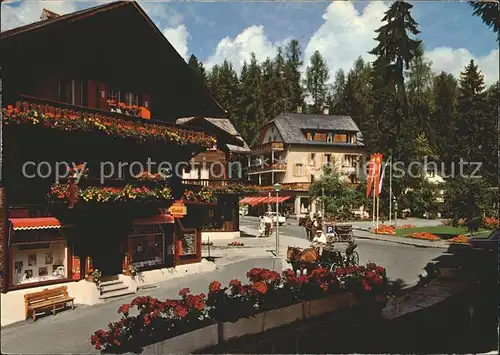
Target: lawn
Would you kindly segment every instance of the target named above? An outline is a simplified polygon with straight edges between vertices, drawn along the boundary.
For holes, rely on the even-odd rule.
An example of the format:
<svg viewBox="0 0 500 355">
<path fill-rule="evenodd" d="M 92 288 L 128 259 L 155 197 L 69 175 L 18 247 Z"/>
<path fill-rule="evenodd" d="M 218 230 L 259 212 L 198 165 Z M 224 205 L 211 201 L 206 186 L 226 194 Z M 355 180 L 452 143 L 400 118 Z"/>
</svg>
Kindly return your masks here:
<svg viewBox="0 0 500 355">
<path fill-rule="evenodd" d="M 468 234 L 468 231 L 466 227 L 439 226 L 430 226 L 426 227 L 420 227 L 401 229 L 396 229 L 395 233 L 398 236 L 406 236 L 412 233 L 424 232 L 428 232 L 436 235 L 442 239 L 448 239 L 461 234 Z M 489 231 L 484 229 L 480 229 L 473 234 L 487 233 L 491 231 Z"/>
</svg>

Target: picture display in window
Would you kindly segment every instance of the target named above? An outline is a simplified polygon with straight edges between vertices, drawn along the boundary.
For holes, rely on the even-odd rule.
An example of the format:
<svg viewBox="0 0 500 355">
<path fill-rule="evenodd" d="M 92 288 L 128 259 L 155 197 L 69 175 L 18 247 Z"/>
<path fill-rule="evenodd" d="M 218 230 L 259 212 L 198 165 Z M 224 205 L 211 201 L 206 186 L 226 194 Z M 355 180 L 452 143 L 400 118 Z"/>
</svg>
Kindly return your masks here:
<svg viewBox="0 0 500 355">
<path fill-rule="evenodd" d="M 139 268 L 149 267 L 164 264 L 164 247 L 163 234 L 151 234 L 149 235 L 141 235 L 129 236 L 129 244 L 131 256 L 131 262 L 134 267 Z"/>
</svg>

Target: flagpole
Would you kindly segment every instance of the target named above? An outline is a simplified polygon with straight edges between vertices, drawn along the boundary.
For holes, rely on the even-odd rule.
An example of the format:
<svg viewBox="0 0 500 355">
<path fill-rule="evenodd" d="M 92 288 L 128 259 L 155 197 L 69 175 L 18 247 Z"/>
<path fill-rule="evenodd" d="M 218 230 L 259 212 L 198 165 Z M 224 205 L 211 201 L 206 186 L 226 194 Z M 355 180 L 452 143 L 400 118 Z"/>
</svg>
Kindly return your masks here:
<svg viewBox="0 0 500 355">
<path fill-rule="evenodd" d="M 378 230 L 379 226 L 379 210 L 380 202 L 380 198 L 378 195 L 377 200 L 377 214 L 376 227 Z"/>
<path fill-rule="evenodd" d="M 390 160 L 389 181 L 389 225 L 392 225 L 392 197 L 393 199 L 392 192 L 392 154 L 389 159 Z"/>
<path fill-rule="evenodd" d="M 375 227 L 375 215 L 376 213 L 375 208 L 376 204 L 375 199 L 375 192 L 373 188 L 372 194 L 373 198 L 372 215 L 372 226 Z M 373 186 L 375 186 L 375 179 L 373 179 L 372 184 L 373 182 Z"/>
</svg>

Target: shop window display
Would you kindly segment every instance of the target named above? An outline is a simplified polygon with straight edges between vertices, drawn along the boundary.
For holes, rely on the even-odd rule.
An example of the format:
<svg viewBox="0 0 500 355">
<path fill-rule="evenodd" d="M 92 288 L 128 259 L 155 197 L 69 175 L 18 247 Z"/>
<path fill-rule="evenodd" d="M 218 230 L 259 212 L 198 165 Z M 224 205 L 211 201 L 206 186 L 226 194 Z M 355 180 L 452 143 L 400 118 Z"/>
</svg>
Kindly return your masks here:
<svg viewBox="0 0 500 355">
<path fill-rule="evenodd" d="M 68 277 L 67 272 L 67 246 L 65 240 L 49 240 L 54 238 L 54 233 L 46 233 L 39 231 L 17 231 L 15 237 L 15 242 L 12 243 L 12 283 L 14 286 L 45 281 L 64 279 Z M 43 241 L 44 239 L 51 241 Z"/>
<path fill-rule="evenodd" d="M 164 234 L 160 227 L 156 225 L 149 226 L 135 226 L 132 235 L 129 235 L 129 248 L 131 264 L 138 269 L 150 267 L 164 264 Z"/>
</svg>

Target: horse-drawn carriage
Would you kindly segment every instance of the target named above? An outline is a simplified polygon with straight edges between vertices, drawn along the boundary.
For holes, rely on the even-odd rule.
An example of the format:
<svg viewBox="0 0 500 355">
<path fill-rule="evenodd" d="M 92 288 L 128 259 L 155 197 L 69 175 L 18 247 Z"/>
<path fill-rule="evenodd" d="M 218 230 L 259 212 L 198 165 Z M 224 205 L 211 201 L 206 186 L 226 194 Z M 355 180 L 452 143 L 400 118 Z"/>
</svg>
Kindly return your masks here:
<svg viewBox="0 0 500 355">
<path fill-rule="evenodd" d="M 321 266 L 331 271 L 338 267 L 344 267 L 358 265 L 359 261 L 359 255 L 356 250 L 357 244 L 354 243 L 354 237 L 351 225 L 335 226 L 338 227 L 333 229 L 331 225 L 326 225 L 326 244 L 318 248 L 314 247 L 303 249 L 295 247 L 288 247 L 287 256 L 287 261 L 293 265 L 295 269 L 309 269 L 317 266 Z"/>
</svg>

